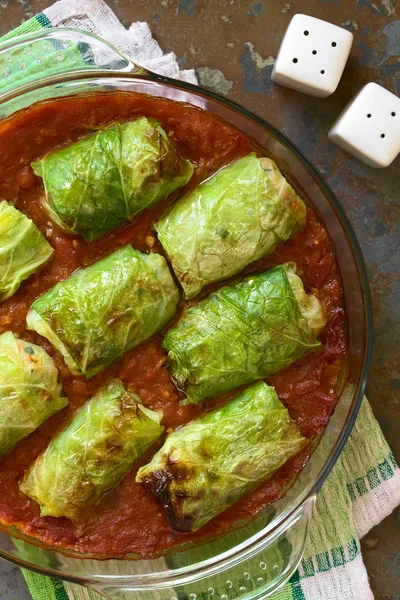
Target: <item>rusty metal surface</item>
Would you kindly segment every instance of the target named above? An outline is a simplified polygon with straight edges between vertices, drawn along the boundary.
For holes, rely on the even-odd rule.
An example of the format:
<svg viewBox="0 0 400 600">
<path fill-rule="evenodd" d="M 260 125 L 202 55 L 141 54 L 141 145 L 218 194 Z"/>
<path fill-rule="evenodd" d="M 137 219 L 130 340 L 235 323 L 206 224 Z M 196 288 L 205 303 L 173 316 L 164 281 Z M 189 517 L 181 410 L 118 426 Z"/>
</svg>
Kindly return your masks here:
<svg viewBox="0 0 400 600">
<path fill-rule="evenodd" d="M 375 81 L 400 95 L 400 12 L 395 0 L 265 0 L 261 2 L 242 0 L 107 0 L 125 26 L 136 20 L 148 21 L 162 49 L 175 51 L 182 68 L 196 68 L 200 83 L 228 96 L 271 122 L 286 133 L 305 153 L 329 182 L 345 208 L 361 243 L 367 265 L 372 290 L 375 321 L 374 356 L 366 394 L 398 461 L 400 457 L 399 421 L 400 381 L 400 306 L 399 253 L 400 225 L 400 157 L 387 169 L 372 170 L 348 156 L 327 140 L 327 131 L 347 101 L 366 82 Z M 320 100 L 272 84 L 270 78 L 273 63 L 284 32 L 292 16 L 300 11 L 350 29 L 355 36 L 354 45 L 340 85 L 333 96 Z M 376 600 L 400 600 L 400 515 L 398 511 L 371 532 L 362 542 L 364 556 Z M 47 0 L 0 0 L 0 36 L 52 3 Z M 5 575 L 1 570 L 0 598 L 7 600 L 25 600 L 23 590 L 9 583 L 20 581 L 14 570 Z"/>
</svg>

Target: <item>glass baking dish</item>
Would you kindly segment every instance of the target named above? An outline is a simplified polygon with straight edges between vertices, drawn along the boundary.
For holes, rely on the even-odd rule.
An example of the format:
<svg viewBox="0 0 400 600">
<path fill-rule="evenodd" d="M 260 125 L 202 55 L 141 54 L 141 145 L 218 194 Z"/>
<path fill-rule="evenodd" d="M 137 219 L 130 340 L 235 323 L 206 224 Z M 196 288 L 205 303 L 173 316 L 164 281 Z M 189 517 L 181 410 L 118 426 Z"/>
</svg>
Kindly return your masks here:
<svg viewBox="0 0 400 600">
<path fill-rule="evenodd" d="M 196 106 L 213 114 L 245 133 L 262 153 L 273 157 L 292 184 L 314 207 L 328 230 L 341 275 L 347 319 L 348 355 L 336 390 L 340 400 L 320 442 L 303 471 L 283 497 L 263 510 L 256 519 L 219 539 L 198 546 L 172 551 L 158 558 L 144 560 L 139 557 L 129 556 L 122 560 L 98 560 L 72 552 L 65 553 L 22 536 L 15 528 L 0 526 L 0 557 L 26 568 L 87 586 L 107 598 L 132 600 L 225 600 L 267 597 L 292 576 L 302 558 L 312 509 L 318 492 L 337 459 L 354 424 L 363 394 L 370 360 L 372 328 L 371 300 L 364 262 L 355 234 L 338 200 L 320 174 L 293 143 L 270 124 L 233 102 L 196 86 L 153 74 L 135 65 L 106 42 L 90 34 L 69 29 L 50 29 L 43 32 L 25 35 L 0 45 L 0 71 L 3 75 L 0 92 L 0 118 L 7 118 L 17 111 L 40 101 L 89 92 L 127 91 L 167 98 Z M 80 66 L 75 66 L 79 55 Z"/>
</svg>

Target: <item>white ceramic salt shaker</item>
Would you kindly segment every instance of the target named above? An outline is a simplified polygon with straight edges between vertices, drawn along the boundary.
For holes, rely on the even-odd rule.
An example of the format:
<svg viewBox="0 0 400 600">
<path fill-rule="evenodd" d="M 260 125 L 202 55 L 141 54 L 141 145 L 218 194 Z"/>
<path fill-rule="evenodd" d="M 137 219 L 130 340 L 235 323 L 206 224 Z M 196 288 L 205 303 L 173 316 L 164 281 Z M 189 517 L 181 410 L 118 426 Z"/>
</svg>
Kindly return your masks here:
<svg viewBox="0 0 400 600">
<path fill-rule="evenodd" d="M 276 83 L 316 97 L 326 97 L 333 93 L 337 87 L 348 59 L 353 40 L 352 32 L 322 20 L 302 14 L 296 14 L 292 19 L 282 41 L 272 72 L 272 80 Z"/>
<path fill-rule="evenodd" d="M 400 152 L 400 98 L 383 87 L 372 82 L 364 86 L 346 107 L 333 126 L 328 134 L 330 139 L 339 146 L 369 166 L 377 168 L 389 166 Z"/>
</svg>

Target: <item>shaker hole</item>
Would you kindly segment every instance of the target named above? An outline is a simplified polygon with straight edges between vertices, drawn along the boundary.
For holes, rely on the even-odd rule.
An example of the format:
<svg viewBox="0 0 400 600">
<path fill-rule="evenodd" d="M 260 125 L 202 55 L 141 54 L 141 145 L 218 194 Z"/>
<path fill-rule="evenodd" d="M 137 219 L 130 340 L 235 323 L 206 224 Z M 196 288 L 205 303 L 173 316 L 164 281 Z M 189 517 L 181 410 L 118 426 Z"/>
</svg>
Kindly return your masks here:
<svg viewBox="0 0 400 600">
<path fill-rule="evenodd" d="M 315 51 L 314 49 L 312 52 L 313 55 L 316 55 L 317 53 L 316 49 Z"/>
<path fill-rule="evenodd" d="M 309 35 L 309 31 L 307 30 L 305 30 L 304 33 L 305 36 L 308 36 Z"/>
<path fill-rule="evenodd" d="M 336 42 L 332 42 L 331 45 L 332 47 L 336 47 L 337 45 L 337 43 Z"/>
<path fill-rule="evenodd" d="M 385 134 L 383 132 L 380 137 L 383 138 L 385 138 Z"/>
<path fill-rule="evenodd" d="M 372 116 L 371 112 L 370 114 L 369 112 L 367 115 L 367 118 L 371 118 Z"/>
<path fill-rule="evenodd" d="M 391 116 L 394 117 L 396 116 L 396 114 L 393 110 L 393 112 L 391 112 Z"/>
<path fill-rule="evenodd" d="M 293 63 L 297 63 L 298 61 L 298 59 L 297 58 L 293 58 Z"/>
<path fill-rule="evenodd" d="M 325 74 L 325 70 L 321 70 L 320 72 L 321 74 Z"/>
</svg>

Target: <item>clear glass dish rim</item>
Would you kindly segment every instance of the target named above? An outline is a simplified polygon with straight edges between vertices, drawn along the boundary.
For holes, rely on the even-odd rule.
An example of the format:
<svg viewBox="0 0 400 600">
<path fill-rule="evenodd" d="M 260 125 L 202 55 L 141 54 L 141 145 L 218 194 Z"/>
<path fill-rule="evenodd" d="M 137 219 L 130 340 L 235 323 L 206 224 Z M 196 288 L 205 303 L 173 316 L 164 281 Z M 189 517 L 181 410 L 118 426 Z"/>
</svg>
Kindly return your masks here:
<svg viewBox="0 0 400 600">
<path fill-rule="evenodd" d="M 95 583 L 111 583 L 115 585 L 119 583 L 135 582 L 142 589 L 156 585 L 155 578 L 159 578 L 160 584 L 177 585 L 173 580 L 180 575 L 186 575 L 193 581 L 218 571 L 224 570 L 261 551 L 278 535 L 285 530 L 285 524 L 290 523 L 292 519 L 305 503 L 318 493 L 337 460 L 349 436 L 357 417 L 364 393 L 371 360 L 373 320 L 371 294 L 364 260 L 360 246 L 352 226 L 336 195 L 314 165 L 288 137 L 269 122 L 237 103 L 214 92 L 183 81 L 179 81 L 147 71 L 141 73 L 91 69 L 91 70 L 74 70 L 40 79 L 0 95 L 0 105 L 10 100 L 48 86 L 101 79 L 109 79 L 116 83 L 122 80 L 133 80 L 152 81 L 210 99 L 238 112 L 264 129 L 295 155 L 323 192 L 342 227 L 347 238 L 357 269 L 360 285 L 363 291 L 363 307 L 365 326 L 365 338 L 360 379 L 354 392 L 352 405 L 345 425 L 341 431 L 329 456 L 310 489 L 291 507 L 277 517 L 272 526 L 268 525 L 238 545 L 216 556 L 194 564 L 176 569 L 169 573 L 154 572 L 140 575 L 147 583 L 140 583 L 139 576 L 130 574 L 106 575 L 96 573 L 91 576 L 75 576 L 68 573 L 64 575 L 50 568 L 38 566 L 5 553 L 0 548 L 0 557 L 36 572 L 82 584 Z M 45 546 L 45 550 L 62 553 L 56 548 Z M 76 555 L 76 560 L 84 560 L 88 557 Z M 70 93 L 76 95 L 79 91 Z"/>
</svg>

